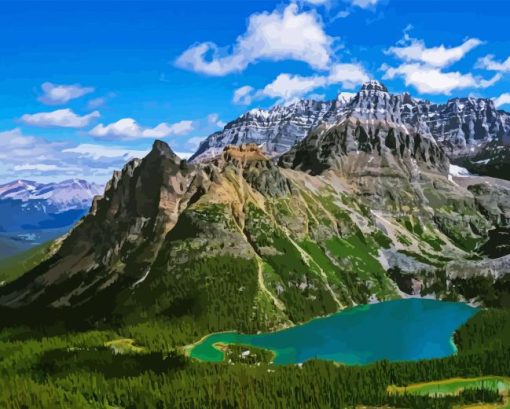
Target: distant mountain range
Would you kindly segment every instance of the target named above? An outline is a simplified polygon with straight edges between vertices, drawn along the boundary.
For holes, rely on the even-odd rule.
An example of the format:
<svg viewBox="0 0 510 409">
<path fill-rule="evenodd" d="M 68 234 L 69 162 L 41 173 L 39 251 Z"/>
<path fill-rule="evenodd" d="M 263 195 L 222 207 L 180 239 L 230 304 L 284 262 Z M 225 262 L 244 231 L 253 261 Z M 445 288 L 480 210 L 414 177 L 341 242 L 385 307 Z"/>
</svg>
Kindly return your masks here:
<svg viewBox="0 0 510 409">
<path fill-rule="evenodd" d="M 102 187 L 84 180 L 72 179 L 57 183 L 50 183 L 46 184 L 25 180 L 17 180 L 0 186 L 0 257 L 12 255 L 29 247 L 34 244 L 53 239 L 64 233 L 89 210 L 94 196 L 102 194 Z"/>
<path fill-rule="evenodd" d="M 404 124 L 420 128 L 421 133 L 432 135 L 444 150 L 452 162 L 463 166 L 472 172 L 484 175 L 510 178 L 510 114 L 497 109 L 491 99 L 470 97 L 449 99 L 445 104 L 437 104 L 412 97 L 409 93 L 391 94 L 383 85 L 375 80 L 362 85 L 361 93 L 377 90 L 381 93 L 379 98 L 373 101 L 363 100 L 368 105 L 360 106 L 355 93 L 342 93 L 333 101 L 322 102 L 311 100 L 302 100 L 286 105 L 278 105 L 268 110 L 253 109 L 226 125 L 224 129 L 209 136 L 200 146 L 195 154 L 191 157 L 191 161 L 202 161 L 217 155 L 228 145 L 239 145 L 245 143 L 254 143 L 262 147 L 270 157 L 278 156 L 286 152 L 318 125 L 330 126 L 355 113 L 375 118 L 388 117 L 385 102 L 391 100 L 394 110 L 391 115 L 398 115 Z"/>
</svg>

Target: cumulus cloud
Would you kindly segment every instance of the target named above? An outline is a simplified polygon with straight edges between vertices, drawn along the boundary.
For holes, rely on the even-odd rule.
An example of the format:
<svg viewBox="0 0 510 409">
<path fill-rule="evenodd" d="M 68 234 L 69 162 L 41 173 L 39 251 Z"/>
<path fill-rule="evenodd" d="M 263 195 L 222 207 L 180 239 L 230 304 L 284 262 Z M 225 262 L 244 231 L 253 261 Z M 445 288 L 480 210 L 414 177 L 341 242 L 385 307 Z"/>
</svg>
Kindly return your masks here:
<svg viewBox="0 0 510 409">
<path fill-rule="evenodd" d="M 416 62 L 440 68 L 445 67 L 459 61 L 471 50 L 483 43 L 481 40 L 475 38 L 469 39 L 457 47 L 446 47 L 442 45 L 435 47 L 427 48 L 424 41 L 407 37 L 409 38 L 409 45 L 390 47 L 386 52 L 392 54 L 399 59 L 408 62 Z"/>
<path fill-rule="evenodd" d="M 363 83 L 371 79 L 369 75 L 361 64 L 355 63 L 344 63 L 340 64 L 336 64 L 332 66 L 328 79 L 328 84 L 341 84 L 343 88 L 349 89 L 353 89 Z"/>
<path fill-rule="evenodd" d="M 220 119 L 219 114 L 215 113 L 214 113 L 207 115 L 207 123 L 210 125 L 217 126 L 215 127 L 223 128 L 226 124 L 225 122 Z"/>
<path fill-rule="evenodd" d="M 250 105 L 253 99 L 253 95 L 252 95 L 255 90 L 252 86 L 242 86 L 234 91 L 233 100 L 234 104 L 246 105 Z"/>
<path fill-rule="evenodd" d="M 504 93 L 498 97 L 494 98 L 494 102 L 496 106 L 498 108 L 504 105 L 510 105 L 510 93 Z"/>
<path fill-rule="evenodd" d="M 326 85 L 327 79 L 326 77 L 318 76 L 312 76 L 306 77 L 298 75 L 284 74 L 280 74 L 274 81 L 267 85 L 261 90 L 259 95 L 271 98 L 278 98 L 282 100 L 287 101 L 300 97 L 318 88 Z"/>
<path fill-rule="evenodd" d="M 74 99 L 79 98 L 90 93 L 94 92 L 95 89 L 92 87 L 84 87 L 78 84 L 70 85 L 60 85 L 49 82 L 44 82 L 41 87 L 44 94 L 39 97 L 39 101 L 51 105 L 55 105 L 64 104 Z"/>
<path fill-rule="evenodd" d="M 498 81 L 502 77 L 498 74 L 488 80 L 480 77 L 476 77 L 469 73 L 465 74 L 457 71 L 445 72 L 438 68 L 429 66 L 422 64 L 414 63 L 416 64 L 403 64 L 395 68 L 384 66 L 381 68 L 385 71 L 384 79 L 392 79 L 396 77 L 402 77 L 406 85 L 415 87 L 420 93 L 433 94 L 443 94 L 450 95 L 453 90 L 471 88 L 488 88 Z"/>
<path fill-rule="evenodd" d="M 271 12 L 256 13 L 250 16 L 246 32 L 238 37 L 230 52 L 226 52 L 214 43 L 210 42 L 199 43 L 186 50 L 175 62 L 178 67 L 209 75 L 222 76 L 230 73 L 243 71 L 247 66 L 261 60 L 270 60 L 274 61 L 289 60 L 303 61 L 315 69 L 326 69 L 331 59 L 333 39 L 325 33 L 321 19 L 314 11 L 300 11 L 296 3 L 291 3 L 284 9 Z"/>
<path fill-rule="evenodd" d="M 119 139 L 123 140 L 145 138 L 163 138 L 174 135 L 175 136 L 187 134 L 193 130 L 193 121 L 181 121 L 173 124 L 169 124 L 165 122 L 159 124 L 152 128 L 141 127 L 133 118 L 124 118 L 107 125 L 99 124 L 89 132 L 90 135 L 98 138 L 113 139 Z"/>
<path fill-rule="evenodd" d="M 487 79 L 480 76 L 476 76 L 471 73 L 463 73 L 459 71 L 446 71 L 447 67 L 463 59 L 466 54 L 484 42 L 475 38 L 468 39 L 458 46 L 450 47 L 443 45 L 428 48 L 423 40 L 414 39 L 408 35 L 413 26 L 408 26 L 404 31 L 404 38 L 398 42 L 396 46 L 389 48 L 386 53 L 394 56 L 402 62 L 398 67 L 391 67 L 385 64 L 381 68 L 385 73 L 383 79 L 393 79 L 401 76 L 407 86 L 412 86 L 421 93 L 450 95 L 455 90 L 471 88 L 488 88 L 501 79 L 501 75 L 497 74 L 491 78 Z"/>
<path fill-rule="evenodd" d="M 61 109 L 50 112 L 44 112 L 32 114 L 26 114 L 21 117 L 21 120 L 24 124 L 39 127 L 54 127 L 77 128 L 82 128 L 88 125 L 92 121 L 100 117 L 100 113 L 98 111 L 94 111 L 89 114 L 81 116 L 76 114 L 70 109 Z"/>
<path fill-rule="evenodd" d="M 510 72 L 510 56 L 504 61 L 500 62 L 495 60 L 493 55 L 488 55 L 481 58 L 477 61 L 477 68 L 481 68 L 492 71 L 506 72 Z"/>
<path fill-rule="evenodd" d="M 347 0 L 354 6 L 356 6 L 364 9 L 376 6 L 381 0 Z"/>
<path fill-rule="evenodd" d="M 369 75 L 361 64 L 355 63 L 339 63 L 332 66 L 328 75 L 320 75 L 304 76 L 285 73 L 278 75 L 275 80 L 270 83 L 260 90 L 256 91 L 251 87 L 247 86 L 239 89 L 234 93 L 234 102 L 241 103 L 248 105 L 255 99 L 261 99 L 266 97 L 276 99 L 280 102 L 287 102 L 304 97 L 316 89 L 339 84 L 345 89 L 352 89 L 358 86 L 362 83 L 370 79 Z M 239 90 L 245 89 L 240 98 L 239 94 Z"/>
</svg>

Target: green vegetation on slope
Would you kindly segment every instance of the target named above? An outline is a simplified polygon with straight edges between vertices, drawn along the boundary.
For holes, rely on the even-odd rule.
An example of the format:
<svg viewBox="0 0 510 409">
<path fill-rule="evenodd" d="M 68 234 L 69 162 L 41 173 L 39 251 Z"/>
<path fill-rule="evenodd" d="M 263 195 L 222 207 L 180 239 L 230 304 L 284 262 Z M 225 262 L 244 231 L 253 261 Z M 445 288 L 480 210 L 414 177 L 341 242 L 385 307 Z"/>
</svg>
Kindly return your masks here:
<svg viewBox="0 0 510 409">
<path fill-rule="evenodd" d="M 49 255 L 51 246 L 53 242 L 48 242 L 32 248 L 22 253 L 0 260 L 0 283 L 6 283 L 12 281 L 21 276 L 45 260 L 46 260 Z"/>
</svg>

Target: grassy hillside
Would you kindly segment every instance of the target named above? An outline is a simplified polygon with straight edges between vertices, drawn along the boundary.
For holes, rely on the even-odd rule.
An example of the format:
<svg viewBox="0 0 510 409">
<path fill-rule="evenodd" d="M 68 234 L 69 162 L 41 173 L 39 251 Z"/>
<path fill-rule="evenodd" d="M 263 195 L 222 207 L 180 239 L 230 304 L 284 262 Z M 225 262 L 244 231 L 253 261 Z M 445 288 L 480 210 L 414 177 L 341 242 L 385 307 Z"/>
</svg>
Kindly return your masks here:
<svg viewBox="0 0 510 409">
<path fill-rule="evenodd" d="M 47 242 L 34 247 L 22 253 L 0 260 L 0 283 L 6 283 L 14 280 L 33 268 L 49 257 L 52 242 Z"/>
</svg>

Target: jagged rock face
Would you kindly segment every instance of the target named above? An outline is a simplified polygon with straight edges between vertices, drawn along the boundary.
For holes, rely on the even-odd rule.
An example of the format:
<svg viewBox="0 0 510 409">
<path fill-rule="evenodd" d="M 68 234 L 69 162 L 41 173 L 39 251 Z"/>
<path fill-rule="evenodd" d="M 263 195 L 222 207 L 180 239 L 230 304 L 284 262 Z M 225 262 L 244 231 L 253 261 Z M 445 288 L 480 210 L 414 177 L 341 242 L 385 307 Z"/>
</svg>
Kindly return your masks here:
<svg viewBox="0 0 510 409">
<path fill-rule="evenodd" d="M 201 175 L 194 167 L 180 160 L 165 143 L 155 142 L 153 149 L 143 160 L 133 160 L 126 165 L 121 172 L 115 172 L 112 179 L 106 186 L 104 196 L 95 199 L 90 213 L 71 231 L 59 250 L 44 266 L 45 273 L 24 276 L 21 281 L 1 302 L 13 305 L 20 305 L 33 303 L 45 305 L 62 306 L 81 303 L 120 279 L 131 278 L 151 264 L 167 232 L 174 227 L 181 209 L 196 193 Z M 58 291 L 61 282 L 74 282 L 76 286 L 69 289 Z"/>
<path fill-rule="evenodd" d="M 285 106 L 277 106 L 269 110 L 254 109 L 244 114 L 234 121 L 227 124 L 223 131 L 214 133 L 201 144 L 197 151 L 189 160 L 194 161 L 200 161 L 208 159 L 220 154 L 227 145 L 236 145 L 254 143 L 262 147 L 269 156 L 276 156 L 286 151 L 296 142 L 302 139 L 322 118 L 331 107 L 332 103 L 309 100 L 304 100 Z"/>
<path fill-rule="evenodd" d="M 478 160 L 494 160 L 494 166 L 490 165 L 486 171 L 490 174 L 504 168 L 509 155 L 489 147 L 492 145 L 500 147 L 510 143 L 510 115 L 496 109 L 493 100 L 481 98 L 454 98 L 443 104 L 437 104 L 413 98 L 409 93 L 398 95 L 391 94 L 384 85 L 376 81 L 370 81 L 363 85 L 357 94 L 340 93 L 335 101 L 321 102 L 304 100 L 286 107 L 278 106 L 269 111 L 253 110 L 227 125 L 223 131 L 215 133 L 205 140 L 193 157 L 196 162 L 218 155 L 227 144 L 255 143 L 262 146 L 269 156 L 278 156 L 287 151 L 297 142 L 306 137 L 309 132 L 322 123 L 333 124 L 337 123 L 347 116 L 368 120 L 375 119 L 397 124 L 399 117 L 401 122 L 416 129 L 422 134 L 431 134 L 445 150 L 451 159 L 462 158 L 483 157 Z M 467 164 L 472 169 L 482 172 L 488 167 Z"/>
<path fill-rule="evenodd" d="M 382 121 L 375 121 L 367 122 L 351 117 L 332 127 L 319 127 L 308 137 L 287 153 L 280 158 L 279 164 L 315 174 L 319 174 L 328 169 L 335 168 L 344 172 L 348 176 L 358 176 L 371 173 L 375 176 L 388 176 L 392 174 L 411 178 L 415 173 L 416 164 L 424 166 L 442 173 L 446 173 L 448 169 L 448 162 L 444 153 L 432 137 L 422 134 L 411 128 L 409 129 L 402 125 L 394 126 L 390 123 Z"/>
<path fill-rule="evenodd" d="M 286 179 L 281 175 L 280 171 L 273 161 L 269 161 L 267 157 L 256 144 L 243 144 L 238 147 L 234 145 L 227 146 L 220 157 L 214 160 L 214 164 L 220 168 L 224 168 L 228 165 L 232 165 L 239 168 L 242 172 L 243 177 L 254 189 L 263 194 L 270 197 L 280 197 L 290 193 L 291 187 Z"/>
<path fill-rule="evenodd" d="M 510 180 L 510 142 L 504 137 L 503 143 L 496 141 L 492 141 L 481 147 L 473 153 L 469 154 L 461 155 L 454 159 L 453 163 L 462 166 L 472 173 Z"/>
<path fill-rule="evenodd" d="M 319 125 L 311 134 L 281 157 L 279 164 L 315 174 L 319 174 L 328 169 L 339 169 L 348 177 L 352 177 L 368 175 L 389 177 L 394 176 L 411 179 L 418 177 L 417 168 L 423 167 L 446 174 L 449 166 L 448 161 L 443 151 L 429 133 L 427 126 L 419 122 L 414 127 L 403 121 L 401 115 L 401 107 L 405 97 L 388 93 L 384 86 L 375 81 L 371 81 L 353 98 L 344 112 L 343 116 Z"/>
<path fill-rule="evenodd" d="M 452 157 L 471 153 L 478 150 L 480 146 L 493 140 L 501 142 L 503 138 L 510 130 L 502 115 L 496 108 L 492 100 L 483 98 L 457 98 L 449 100 L 446 104 L 433 104 L 427 101 L 414 100 L 410 98 L 403 113 L 408 121 L 418 116 L 426 123 L 437 141 L 441 143 Z"/>
</svg>

